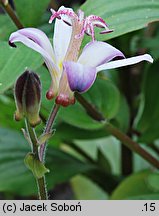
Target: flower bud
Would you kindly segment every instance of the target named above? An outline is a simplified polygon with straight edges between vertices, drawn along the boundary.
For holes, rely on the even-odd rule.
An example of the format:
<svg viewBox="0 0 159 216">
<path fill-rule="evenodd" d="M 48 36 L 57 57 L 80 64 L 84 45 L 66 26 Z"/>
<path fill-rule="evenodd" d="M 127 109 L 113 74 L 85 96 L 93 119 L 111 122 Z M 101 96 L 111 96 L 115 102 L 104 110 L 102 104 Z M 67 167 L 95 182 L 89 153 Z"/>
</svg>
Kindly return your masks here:
<svg viewBox="0 0 159 216">
<path fill-rule="evenodd" d="M 17 80 L 15 86 L 15 95 L 16 107 L 17 109 L 15 113 L 15 120 L 18 121 L 22 119 L 25 116 L 31 125 L 33 127 L 40 123 L 39 113 L 41 101 L 41 83 L 39 78 L 37 74 L 31 71 L 26 70 Z"/>
</svg>

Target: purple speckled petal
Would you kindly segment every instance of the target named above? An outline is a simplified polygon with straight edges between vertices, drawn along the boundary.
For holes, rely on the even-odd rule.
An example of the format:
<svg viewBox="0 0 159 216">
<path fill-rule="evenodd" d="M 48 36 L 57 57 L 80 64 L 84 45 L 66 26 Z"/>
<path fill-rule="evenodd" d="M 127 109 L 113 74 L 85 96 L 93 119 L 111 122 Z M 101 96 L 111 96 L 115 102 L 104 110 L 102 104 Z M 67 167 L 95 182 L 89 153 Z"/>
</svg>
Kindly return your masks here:
<svg viewBox="0 0 159 216">
<path fill-rule="evenodd" d="M 52 76 L 52 81 L 54 88 L 54 92 L 57 92 L 57 89 L 59 84 L 60 76 L 57 65 L 56 64 L 54 60 L 55 60 L 55 55 L 54 57 L 53 49 L 51 45 L 49 40 L 45 34 L 40 30 L 32 28 L 24 28 L 26 29 L 22 29 L 15 32 L 10 35 L 9 42 L 12 46 L 16 42 L 20 42 L 39 53 L 43 56 L 45 62 L 50 72 L 51 78 Z"/>
<path fill-rule="evenodd" d="M 26 28 L 17 31 L 11 34 L 9 40 L 10 43 L 13 44 L 16 42 L 20 42 L 27 46 L 28 47 L 36 51 L 42 55 L 48 68 L 50 71 L 51 72 L 53 70 L 57 70 L 57 66 L 55 65 L 54 58 L 55 58 L 54 55 L 52 47 L 49 40 L 45 34 L 40 30 L 32 28 Z"/>
<path fill-rule="evenodd" d="M 69 61 L 63 63 L 64 69 L 66 71 L 69 85 L 71 90 L 73 91 L 77 91 L 81 93 L 85 92 L 86 91 L 91 87 L 94 82 L 96 78 L 96 68 L 80 64 L 75 62 Z"/>
<path fill-rule="evenodd" d="M 17 31 L 17 32 L 22 35 L 33 41 L 46 51 L 54 60 L 54 55 L 53 48 L 50 42 L 50 41 L 44 32 L 38 29 L 34 28 L 24 28 Z M 16 34 L 13 33 L 15 36 L 16 38 Z M 13 41 L 13 37 L 12 35 L 12 39 Z"/>
<path fill-rule="evenodd" d="M 99 66 L 97 68 L 97 72 L 108 69 L 118 68 L 121 67 L 131 65 L 138 63 L 142 61 L 147 61 L 151 63 L 153 63 L 153 61 L 152 57 L 148 54 L 146 54 L 138 56 L 125 59 L 113 61 Z"/>
<path fill-rule="evenodd" d="M 123 53 L 114 47 L 110 45 L 107 43 L 98 41 L 94 41 L 87 44 L 83 50 L 83 51 L 78 60 L 78 62 L 82 64 L 91 66 L 92 67 L 96 67 L 100 65 L 108 62 L 115 58 L 120 58 L 118 59 L 125 58 Z"/>
</svg>

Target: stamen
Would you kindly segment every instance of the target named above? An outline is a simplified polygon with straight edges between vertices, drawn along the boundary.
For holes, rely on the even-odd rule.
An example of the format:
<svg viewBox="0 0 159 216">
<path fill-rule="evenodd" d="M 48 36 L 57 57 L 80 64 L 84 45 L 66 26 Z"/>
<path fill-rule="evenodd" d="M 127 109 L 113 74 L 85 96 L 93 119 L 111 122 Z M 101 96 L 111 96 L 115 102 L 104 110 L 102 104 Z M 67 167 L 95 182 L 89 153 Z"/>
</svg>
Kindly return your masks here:
<svg viewBox="0 0 159 216">
<path fill-rule="evenodd" d="M 94 41 L 95 40 L 95 36 L 93 24 L 91 22 L 90 27 L 92 39 Z"/>
<path fill-rule="evenodd" d="M 106 30 L 100 32 L 100 34 L 104 34 L 111 33 L 114 31 L 110 29 L 106 29 Z"/>
<path fill-rule="evenodd" d="M 78 18 L 78 16 L 72 11 L 74 10 L 68 9 L 64 9 L 56 12 L 55 10 L 51 9 L 52 15 L 50 18 L 49 23 L 53 23 L 52 22 L 55 18 L 62 19 L 61 15 L 62 16 L 65 15 L 69 17 L 70 18 Z"/>
<path fill-rule="evenodd" d="M 93 24 L 94 25 L 96 25 L 96 22 L 99 23 L 104 27 L 108 27 L 107 23 L 100 17 L 99 16 L 91 15 L 87 17 L 87 20 Z"/>
<path fill-rule="evenodd" d="M 77 39 L 81 38 L 84 34 L 85 33 L 90 36 L 91 36 L 93 41 L 95 40 L 95 36 L 94 27 L 105 28 L 105 30 L 100 32 L 100 34 L 104 34 L 112 32 L 114 30 L 110 30 L 108 27 L 108 26 L 104 20 L 100 17 L 93 15 L 91 15 L 87 17 L 83 20 L 83 27 L 80 33 L 81 34 L 76 35 L 75 38 Z"/>
</svg>

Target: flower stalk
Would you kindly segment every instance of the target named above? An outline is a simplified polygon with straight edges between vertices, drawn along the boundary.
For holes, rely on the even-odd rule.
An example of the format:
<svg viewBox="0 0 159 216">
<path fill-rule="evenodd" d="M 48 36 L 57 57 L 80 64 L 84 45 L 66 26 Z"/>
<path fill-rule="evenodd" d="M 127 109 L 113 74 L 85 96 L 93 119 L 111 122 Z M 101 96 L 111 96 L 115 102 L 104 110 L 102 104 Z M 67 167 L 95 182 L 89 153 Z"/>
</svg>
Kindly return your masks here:
<svg viewBox="0 0 159 216">
<path fill-rule="evenodd" d="M 28 134 L 32 144 L 32 152 L 34 155 L 35 159 L 39 161 L 40 163 L 39 153 L 38 146 L 38 142 L 34 128 L 32 128 L 30 124 L 26 119 L 26 126 Z M 41 200 L 46 200 L 48 199 L 48 195 L 46 185 L 45 175 L 42 175 L 44 176 L 40 178 L 36 178 L 38 190 L 39 198 Z"/>
<path fill-rule="evenodd" d="M 47 122 L 46 125 L 45 129 L 43 134 L 47 134 L 51 133 L 53 124 L 54 124 L 55 119 L 57 115 L 58 111 L 60 107 L 60 105 L 55 104 L 53 107 Z M 40 159 L 40 161 L 44 162 L 45 160 L 45 154 L 46 146 L 47 142 L 44 142 L 44 143 L 40 145 L 39 155 Z"/>
</svg>

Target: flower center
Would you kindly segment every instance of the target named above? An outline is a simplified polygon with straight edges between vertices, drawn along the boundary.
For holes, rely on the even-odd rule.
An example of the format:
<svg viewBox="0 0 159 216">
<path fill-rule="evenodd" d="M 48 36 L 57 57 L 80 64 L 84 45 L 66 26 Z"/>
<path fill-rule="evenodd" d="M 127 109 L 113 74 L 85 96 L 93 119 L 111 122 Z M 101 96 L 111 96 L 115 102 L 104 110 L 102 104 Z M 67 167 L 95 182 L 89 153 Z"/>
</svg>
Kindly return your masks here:
<svg viewBox="0 0 159 216">
<path fill-rule="evenodd" d="M 80 10 L 79 10 L 76 15 L 73 10 L 70 8 L 61 7 L 61 9 L 60 10 L 56 12 L 55 10 L 51 9 L 52 15 L 49 21 L 49 23 L 53 23 L 52 22 L 55 18 L 59 19 L 65 23 L 66 24 L 72 27 L 72 33 L 68 48 L 65 57 L 63 61 L 72 61 L 76 62 L 78 59 L 81 44 L 85 34 L 91 36 L 93 41 L 95 40 L 95 36 L 94 29 L 95 27 L 104 28 L 105 30 L 99 33 L 103 34 L 108 33 L 113 31 L 109 30 L 108 26 L 102 18 L 94 15 L 91 15 L 87 17 L 84 17 L 84 12 Z M 60 81 L 59 86 L 59 90 L 58 95 L 56 98 L 56 103 L 64 106 L 68 106 L 69 104 L 73 104 L 75 103 L 74 94 L 71 90 L 68 83 L 66 71 L 63 71 Z"/>
<path fill-rule="evenodd" d="M 81 11 L 79 11 L 77 15 L 74 13 L 72 9 L 64 9 L 57 12 L 51 9 L 52 15 L 49 22 L 51 23 L 55 18 L 61 19 L 64 22 L 68 25 L 72 27 L 72 32 L 71 37 L 67 51 L 65 57 L 63 61 L 77 61 L 79 55 L 80 47 L 84 36 L 83 34 L 80 38 L 76 38 L 76 35 L 80 34 L 80 33 L 82 30 L 84 22 L 84 13 Z M 63 71 L 60 81 L 59 86 L 59 90 L 58 95 L 56 98 L 56 103 L 61 105 L 63 106 L 67 106 L 71 104 L 74 104 L 75 102 L 74 94 L 70 89 L 67 78 L 67 75 L 65 71 Z"/>
</svg>

